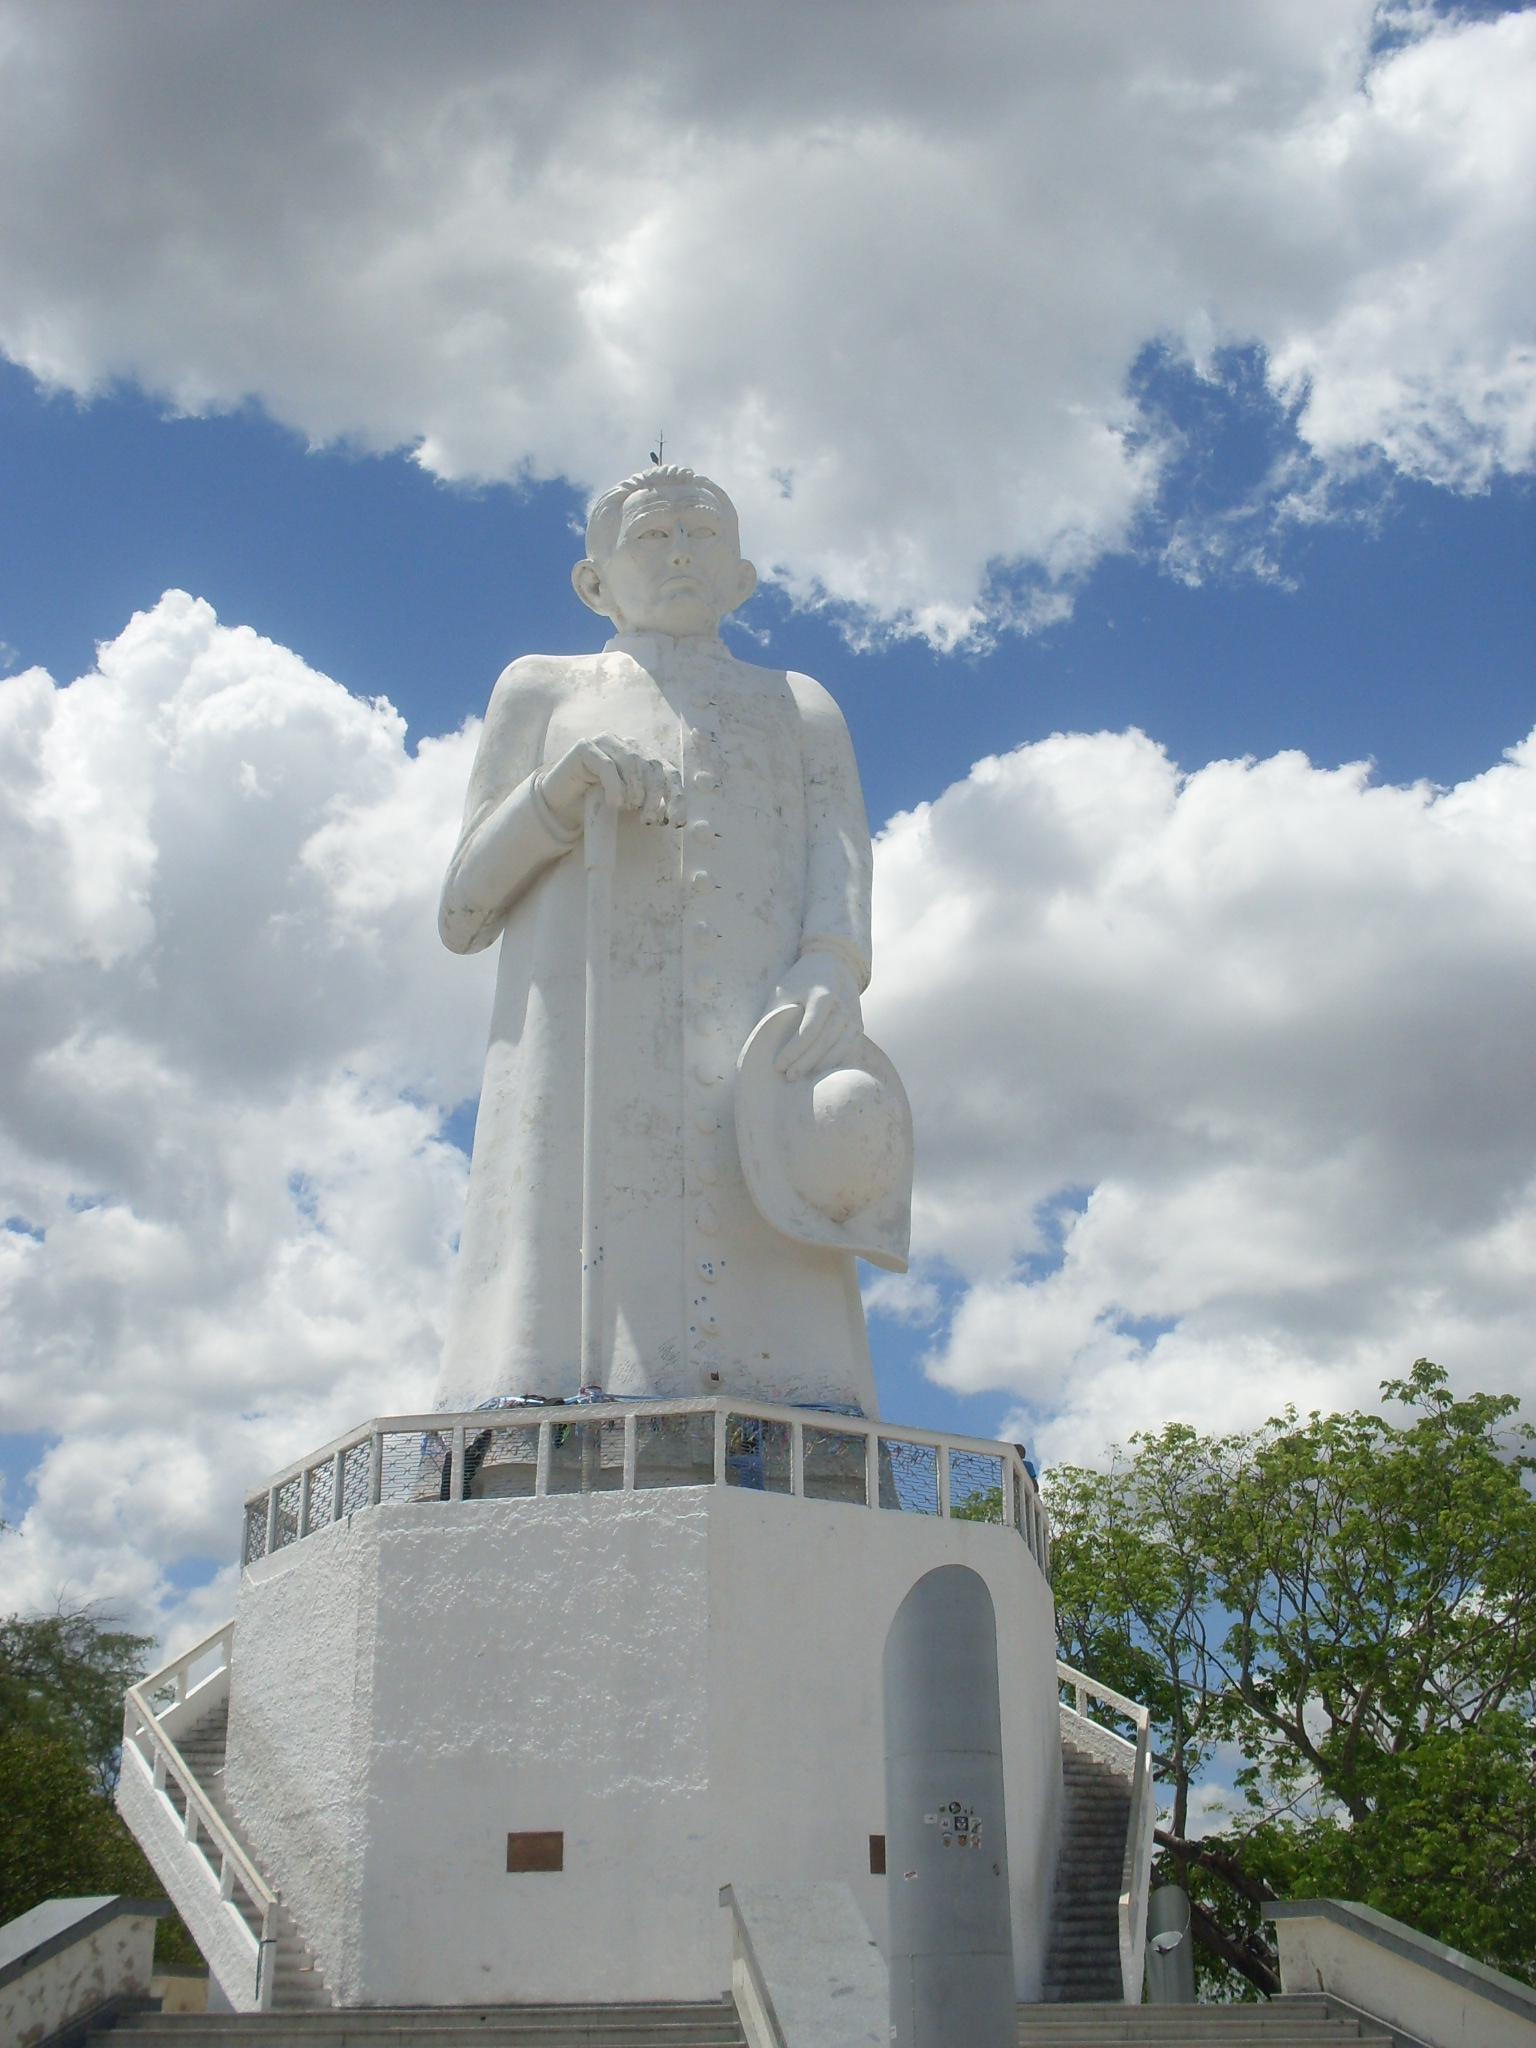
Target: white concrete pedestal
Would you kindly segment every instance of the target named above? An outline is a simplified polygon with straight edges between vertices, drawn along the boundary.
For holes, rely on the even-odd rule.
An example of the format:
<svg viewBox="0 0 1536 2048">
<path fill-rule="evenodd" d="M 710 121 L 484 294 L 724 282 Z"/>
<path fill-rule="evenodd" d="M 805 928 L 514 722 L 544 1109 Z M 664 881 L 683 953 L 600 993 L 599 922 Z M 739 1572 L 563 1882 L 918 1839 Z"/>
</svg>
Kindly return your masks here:
<svg viewBox="0 0 1536 2048">
<path fill-rule="evenodd" d="M 243 1835 L 292 1913 L 341 2005 L 714 1998 L 731 1986 L 732 1923 L 718 1903 L 722 1885 L 843 1880 L 882 1945 L 887 1878 L 870 1874 L 870 1836 L 884 1834 L 881 1660 L 890 1619 L 914 1581 L 935 1565 L 968 1564 L 988 1581 L 997 1615 L 1014 1948 L 1019 1999 L 1038 1998 L 1052 1883 L 1060 1772 L 1053 1610 L 1048 1585 L 1018 1532 L 1007 1528 L 715 1486 L 381 1506 L 352 1514 L 243 1571 L 236 1614 L 226 1786 Z M 563 1834 L 563 1869 L 508 1874 L 508 1833 L 541 1830 Z"/>
</svg>

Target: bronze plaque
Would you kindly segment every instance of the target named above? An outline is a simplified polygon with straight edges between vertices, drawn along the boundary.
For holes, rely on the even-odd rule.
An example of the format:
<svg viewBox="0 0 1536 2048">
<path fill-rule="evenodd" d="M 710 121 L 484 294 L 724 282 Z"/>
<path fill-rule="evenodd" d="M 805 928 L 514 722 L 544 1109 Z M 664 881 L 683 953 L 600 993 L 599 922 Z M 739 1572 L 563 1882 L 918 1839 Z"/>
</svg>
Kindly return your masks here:
<svg viewBox="0 0 1536 2048">
<path fill-rule="evenodd" d="M 886 1875 L 886 1838 L 884 1834 L 870 1834 L 869 1839 L 869 1867 L 871 1875 Z"/>
<path fill-rule="evenodd" d="M 510 1832 L 507 1839 L 507 1869 L 509 1873 L 532 1872 L 559 1872 L 563 1870 L 563 1831 Z"/>
</svg>

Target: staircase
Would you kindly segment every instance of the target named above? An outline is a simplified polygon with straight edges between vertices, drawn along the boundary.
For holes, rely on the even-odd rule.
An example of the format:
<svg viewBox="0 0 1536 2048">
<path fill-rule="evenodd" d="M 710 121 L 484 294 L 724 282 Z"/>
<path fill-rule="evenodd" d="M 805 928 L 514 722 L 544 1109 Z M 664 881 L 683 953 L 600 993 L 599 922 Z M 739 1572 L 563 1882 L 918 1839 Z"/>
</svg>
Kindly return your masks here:
<svg viewBox="0 0 1536 2048">
<path fill-rule="evenodd" d="M 133 2015 L 110 2031 L 90 2036 L 87 2048 L 472 2048 L 652 2048 L 747 2048 L 733 2003 L 728 2000 L 700 2004 L 536 2005 L 483 2008 L 383 2008 L 239 2015 Z"/>
<path fill-rule="evenodd" d="M 110 2031 L 91 2034 L 85 2048 L 746 2048 L 746 2039 L 731 2001 L 705 2004 L 545 2005 L 485 2008 L 371 2009 L 243 2015 L 128 2015 Z M 1256 2005 L 1169 2007 L 1082 2003 L 1070 2006 L 1024 2006 L 1019 2009 L 1019 2048 L 1266 2048 L 1341 2048 L 1361 2042 L 1391 2048 L 1391 2031 L 1335 2012 L 1323 1997 L 1287 1997 Z"/>
<path fill-rule="evenodd" d="M 1041 1996 L 1049 2004 L 1119 2001 L 1123 1995 L 1118 1912 L 1132 1812 L 1132 1781 L 1104 1752 L 1090 1725 L 1066 1709 L 1060 1715 L 1064 1798 L 1055 1889 Z"/>
<path fill-rule="evenodd" d="M 278 1906 L 272 2009 L 278 2012 L 330 2009 L 333 2002 L 322 1975 L 285 1905 Z M 227 1803 L 224 1786 L 229 1709 L 227 1696 L 183 1735 L 177 1747 L 222 1821 L 239 1838 L 240 1828 Z M 244 1918 L 258 1942 L 261 1937 L 261 1917 L 247 1900 L 238 1901 Z M 172 1780 L 165 1789 L 179 1815 L 185 1816 L 185 1797 Z"/>
<path fill-rule="evenodd" d="M 117 1805 L 227 1995 L 240 2012 L 317 2013 L 334 2005 L 323 1976 L 286 1907 L 252 1858 L 225 1790 L 233 1623 L 228 1623 L 174 1661 L 127 1691 Z"/>
</svg>

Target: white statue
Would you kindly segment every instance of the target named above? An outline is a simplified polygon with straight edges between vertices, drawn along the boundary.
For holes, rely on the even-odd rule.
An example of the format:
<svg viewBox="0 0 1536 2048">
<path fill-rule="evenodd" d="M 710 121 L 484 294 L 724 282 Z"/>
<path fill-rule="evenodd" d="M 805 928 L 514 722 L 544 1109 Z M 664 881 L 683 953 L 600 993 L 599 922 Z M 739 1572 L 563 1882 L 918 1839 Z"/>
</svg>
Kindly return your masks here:
<svg viewBox="0 0 1536 2048">
<path fill-rule="evenodd" d="M 854 1255 L 904 1268 L 911 1179 L 911 1122 L 896 1073 L 863 1035 L 860 996 L 870 977 L 870 840 L 849 734 L 834 701 L 813 679 L 741 663 L 719 640 L 718 623 L 756 588 L 729 498 L 710 481 L 669 465 L 624 481 L 595 502 L 574 588 L 616 631 L 597 655 L 522 657 L 501 675 L 491 699 L 439 913 L 444 943 L 462 953 L 503 944 L 438 1400 L 468 1409 L 501 1396 L 573 1396 L 584 1383 L 613 1396 L 737 1393 L 877 1413 Z M 583 1369 L 583 1308 L 594 1323 Z"/>
</svg>

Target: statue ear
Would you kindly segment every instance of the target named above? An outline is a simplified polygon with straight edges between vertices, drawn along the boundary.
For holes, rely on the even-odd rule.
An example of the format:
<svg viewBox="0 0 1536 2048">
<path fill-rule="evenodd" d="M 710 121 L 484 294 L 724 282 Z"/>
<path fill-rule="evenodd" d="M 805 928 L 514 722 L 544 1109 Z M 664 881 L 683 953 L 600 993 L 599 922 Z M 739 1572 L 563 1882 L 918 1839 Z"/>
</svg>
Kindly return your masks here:
<svg viewBox="0 0 1536 2048">
<path fill-rule="evenodd" d="M 754 565 L 750 561 L 742 560 L 739 570 L 737 592 L 730 609 L 734 610 L 747 602 L 755 592 L 758 584 L 758 576 Z"/>
<path fill-rule="evenodd" d="M 584 558 L 573 566 L 571 573 L 572 585 L 578 597 L 588 608 L 602 616 L 613 617 L 597 565 L 589 558 Z"/>
</svg>

